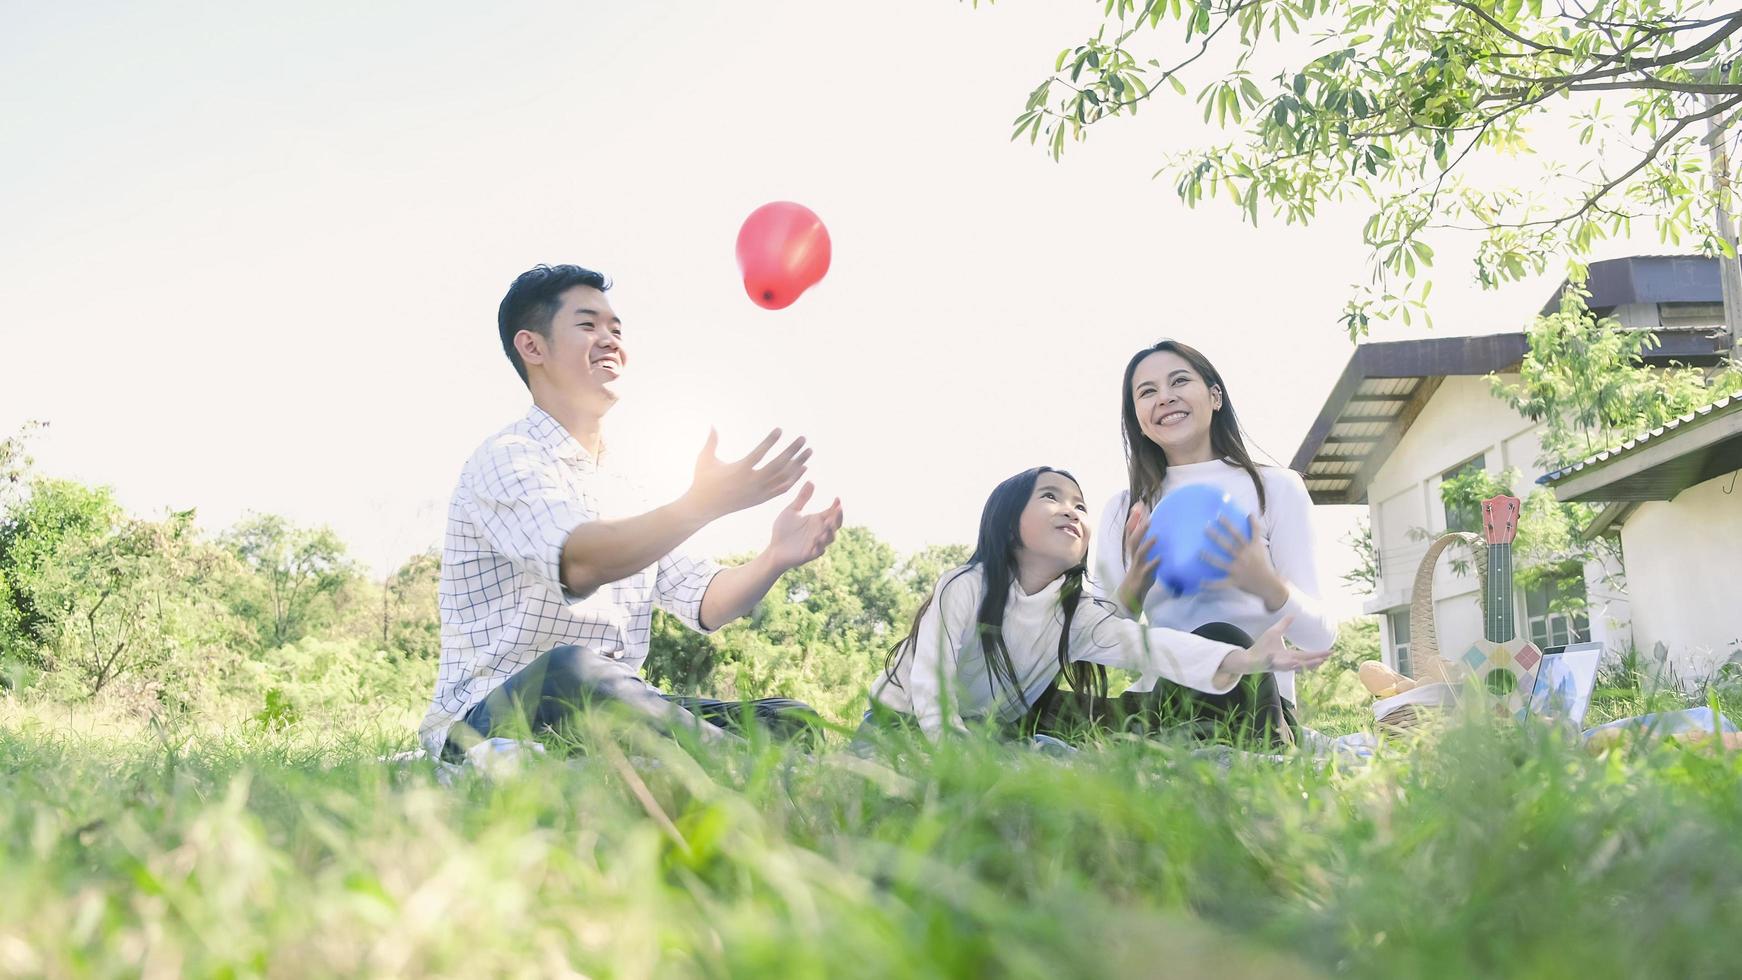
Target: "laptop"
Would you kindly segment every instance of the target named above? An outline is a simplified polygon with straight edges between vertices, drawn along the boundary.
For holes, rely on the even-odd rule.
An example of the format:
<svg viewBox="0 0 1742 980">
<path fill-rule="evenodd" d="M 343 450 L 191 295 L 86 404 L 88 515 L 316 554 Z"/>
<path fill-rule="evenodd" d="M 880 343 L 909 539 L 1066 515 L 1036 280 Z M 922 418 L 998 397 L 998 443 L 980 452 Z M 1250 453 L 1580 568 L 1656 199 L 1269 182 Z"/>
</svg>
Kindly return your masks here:
<svg viewBox="0 0 1742 980">
<path fill-rule="evenodd" d="M 1546 654 L 1539 665 L 1533 690 L 1521 716 L 1525 714 L 1569 722 L 1578 727 L 1589 708 L 1604 644 L 1597 641 L 1570 645 L 1559 652 Z"/>
</svg>

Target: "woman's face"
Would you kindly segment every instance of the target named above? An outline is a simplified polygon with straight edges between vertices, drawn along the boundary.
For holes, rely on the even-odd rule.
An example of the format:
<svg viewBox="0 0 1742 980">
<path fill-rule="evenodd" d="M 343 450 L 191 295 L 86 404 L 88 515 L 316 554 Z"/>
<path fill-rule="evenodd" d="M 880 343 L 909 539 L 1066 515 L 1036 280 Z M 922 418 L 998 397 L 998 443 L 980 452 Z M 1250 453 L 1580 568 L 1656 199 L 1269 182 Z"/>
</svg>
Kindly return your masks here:
<svg viewBox="0 0 1742 980">
<path fill-rule="evenodd" d="M 1130 395 L 1140 429 L 1144 436 L 1163 450 L 1170 463 L 1197 462 L 1209 459 L 1211 422 L 1215 411 L 1221 408 L 1222 398 L 1219 390 L 1212 391 L 1205 380 L 1187 360 L 1172 351 L 1158 351 L 1143 359 L 1133 372 Z"/>
<path fill-rule="evenodd" d="M 1061 571 L 1083 563 L 1086 557 L 1089 537 L 1088 514 L 1080 489 L 1075 482 L 1056 472 L 1045 472 L 1038 475 L 1030 498 L 1019 519 L 1019 547 L 1034 557 L 1056 563 Z"/>
</svg>

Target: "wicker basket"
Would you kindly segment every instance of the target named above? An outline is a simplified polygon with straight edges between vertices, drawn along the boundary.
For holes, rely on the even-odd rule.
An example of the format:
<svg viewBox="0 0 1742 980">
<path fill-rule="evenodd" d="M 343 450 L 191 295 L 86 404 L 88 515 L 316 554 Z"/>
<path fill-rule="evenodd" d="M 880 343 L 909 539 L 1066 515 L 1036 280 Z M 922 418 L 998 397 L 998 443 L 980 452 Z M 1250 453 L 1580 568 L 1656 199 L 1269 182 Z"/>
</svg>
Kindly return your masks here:
<svg viewBox="0 0 1742 980">
<path fill-rule="evenodd" d="M 1376 702 L 1374 706 L 1376 722 L 1380 728 L 1396 732 L 1408 731 L 1443 713 L 1451 702 L 1452 687 L 1462 678 L 1458 667 L 1440 656 L 1434 610 L 1433 577 L 1439 555 L 1453 544 L 1466 544 L 1473 551 L 1479 581 L 1478 601 L 1486 618 L 1486 549 L 1482 538 L 1469 532 L 1447 532 L 1434 541 L 1421 559 L 1412 587 L 1410 647 L 1414 680 L 1425 682 L 1411 692 Z"/>
</svg>

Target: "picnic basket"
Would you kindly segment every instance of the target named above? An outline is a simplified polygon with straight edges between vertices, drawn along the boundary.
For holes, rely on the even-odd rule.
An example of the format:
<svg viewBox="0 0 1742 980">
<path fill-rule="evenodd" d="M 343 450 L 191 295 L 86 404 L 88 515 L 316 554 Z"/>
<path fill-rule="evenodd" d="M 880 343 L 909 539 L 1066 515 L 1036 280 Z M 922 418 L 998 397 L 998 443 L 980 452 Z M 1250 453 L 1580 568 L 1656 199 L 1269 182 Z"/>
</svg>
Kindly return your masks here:
<svg viewBox="0 0 1742 980">
<path fill-rule="evenodd" d="M 1444 712 L 1453 702 L 1459 673 L 1455 666 L 1440 656 L 1434 609 L 1433 581 L 1436 564 L 1442 553 L 1453 544 L 1465 544 L 1473 556 L 1479 582 L 1478 601 L 1486 617 L 1487 552 L 1481 536 L 1467 532 L 1446 532 L 1431 544 L 1419 563 L 1412 587 L 1410 648 L 1413 678 L 1421 683 L 1412 690 L 1374 702 L 1375 721 L 1380 728 L 1394 732 L 1407 731 Z"/>
</svg>

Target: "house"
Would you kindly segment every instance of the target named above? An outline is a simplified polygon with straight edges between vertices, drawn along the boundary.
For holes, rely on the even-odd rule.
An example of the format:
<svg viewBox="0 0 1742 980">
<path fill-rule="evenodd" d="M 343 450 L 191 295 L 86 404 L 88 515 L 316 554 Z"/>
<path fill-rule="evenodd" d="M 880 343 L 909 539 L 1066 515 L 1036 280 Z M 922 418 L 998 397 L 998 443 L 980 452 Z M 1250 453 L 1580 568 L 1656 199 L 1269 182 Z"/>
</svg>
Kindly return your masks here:
<svg viewBox="0 0 1742 980">
<path fill-rule="evenodd" d="M 1742 656 L 1742 497 L 1736 482 L 1742 467 L 1742 397 L 1724 398 L 1610 450 L 1538 478 L 1563 501 L 1601 502 L 1604 506 L 1586 533 L 1619 535 L 1625 558 L 1634 643 L 1641 651 L 1654 651 L 1684 677 L 1703 677 L 1720 663 Z"/>
<path fill-rule="evenodd" d="M 1512 382 L 1529 345 L 1525 333 L 1511 333 L 1360 344 L 1327 398 L 1290 464 L 1302 476 L 1315 504 L 1366 504 L 1379 563 L 1377 588 L 1364 611 L 1379 615 L 1386 662 L 1409 673 L 1411 591 L 1418 564 L 1432 540 L 1448 529 L 1481 531 L 1478 514 L 1449 512 L 1440 495 L 1441 483 L 1475 467 L 1497 475 L 1512 467 L 1522 476 L 1513 493 L 1523 498 L 1545 471 L 1540 463 L 1539 425 L 1520 416 L 1494 393 L 1490 374 Z M 1648 363 L 1715 364 L 1729 351 L 1716 260 L 1690 256 L 1640 256 L 1590 264 L 1588 303 L 1594 313 L 1658 332 L 1659 345 L 1646 353 Z M 1616 582 L 1616 570 L 1594 562 L 1581 573 L 1588 612 L 1572 616 L 1554 610 L 1560 597 L 1543 589 L 1514 595 L 1520 631 L 1545 650 L 1594 639 L 1619 652 L 1632 645 L 1630 601 Z M 1474 570 L 1460 572 L 1443 556 L 1433 579 L 1435 624 L 1442 649 L 1460 649 L 1483 635 Z M 1558 290 L 1544 312 L 1558 308 Z"/>
</svg>

